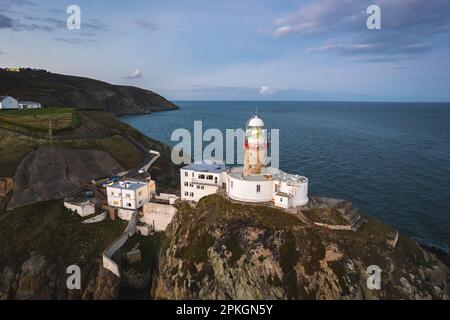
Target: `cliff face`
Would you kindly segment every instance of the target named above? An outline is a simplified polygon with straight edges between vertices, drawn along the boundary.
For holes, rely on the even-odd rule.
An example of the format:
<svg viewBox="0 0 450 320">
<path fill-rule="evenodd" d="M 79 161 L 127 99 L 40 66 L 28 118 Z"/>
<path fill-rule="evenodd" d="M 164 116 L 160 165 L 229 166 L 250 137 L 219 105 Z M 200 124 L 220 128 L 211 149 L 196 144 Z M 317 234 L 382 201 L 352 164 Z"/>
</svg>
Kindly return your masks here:
<svg viewBox="0 0 450 320">
<path fill-rule="evenodd" d="M 185 204 L 179 204 L 179 213 L 174 219 L 167 232 L 170 242 L 163 250 L 154 294 L 156 298 L 183 299 L 449 299 L 450 270 L 433 255 L 423 249 L 415 242 L 401 235 L 394 249 L 390 240 L 393 230 L 370 218 L 357 232 L 329 230 L 305 225 L 296 217 L 274 208 L 236 204 L 218 195 L 206 197 L 194 209 Z M 374 264 L 381 268 L 381 290 L 367 289 L 367 268 Z"/>
<path fill-rule="evenodd" d="M 110 300 L 118 298 L 120 285 L 118 278 L 99 264 L 94 266 L 88 275 L 83 279 L 87 284 L 80 290 L 68 290 L 66 283 L 68 275 L 60 265 L 51 262 L 44 256 L 36 252 L 31 252 L 29 258 L 24 261 L 19 269 L 15 270 L 10 267 L 5 267 L 0 274 L 0 300 L 11 299 L 26 300 L 31 299 L 35 300 L 44 299 L 81 299 Z"/>
<path fill-rule="evenodd" d="M 104 82 L 87 78 L 50 73 L 43 70 L 33 70 L 25 69 L 20 72 L 9 72 L 0 68 L 0 95 L 7 94 L 21 100 L 30 100 L 39 102 L 44 105 L 50 107 L 72 107 L 78 109 L 101 109 L 119 115 L 148 113 L 152 112 L 177 109 L 178 107 L 172 103 L 156 93 L 151 91 L 129 86 L 114 85 Z"/>
<path fill-rule="evenodd" d="M 81 224 L 79 218 L 69 213 L 59 201 L 51 201 L 18 208 L 0 215 L 0 300 L 5 299 L 117 299 L 119 295 L 120 284 L 118 278 L 110 272 L 102 268 L 101 254 L 106 247 L 124 231 L 127 222 L 121 221 L 106 221 L 100 224 Z M 66 272 L 69 265 L 76 265 L 80 267 L 81 290 L 69 290 L 66 283 L 69 276 Z"/>
</svg>

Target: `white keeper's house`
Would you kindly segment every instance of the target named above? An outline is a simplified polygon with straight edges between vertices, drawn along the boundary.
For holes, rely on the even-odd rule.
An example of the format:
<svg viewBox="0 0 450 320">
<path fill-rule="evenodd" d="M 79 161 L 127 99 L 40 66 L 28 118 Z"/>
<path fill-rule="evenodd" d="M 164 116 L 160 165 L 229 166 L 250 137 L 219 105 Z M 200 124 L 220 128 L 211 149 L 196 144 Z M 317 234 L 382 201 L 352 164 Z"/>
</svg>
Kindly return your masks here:
<svg viewBox="0 0 450 320">
<path fill-rule="evenodd" d="M 149 191 L 149 184 L 145 182 L 139 181 L 132 181 L 129 180 L 125 181 L 120 181 L 111 185 L 106 187 L 107 191 L 108 206 L 132 210 L 136 210 L 144 206 L 144 204 L 149 202 L 151 195 Z"/>
<path fill-rule="evenodd" d="M 245 153 L 244 166 L 230 168 L 220 164 L 190 164 L 180 169 L 181 193 L 181 200 L 198 202 L 203 197 L 215 193 L 221 189 L 226 191 L 229 198 L 239 201 L 253 203 L 270 203 L 283 208 L 288 208 L 306 205 L 308 201 L 308 179 L 304 176 L 289 174 L 277 168 L 264 166 L 267 153 L 267 133 L 262 119 L 255 115 L 246 123 L 245 142 Z"/>
</svg>

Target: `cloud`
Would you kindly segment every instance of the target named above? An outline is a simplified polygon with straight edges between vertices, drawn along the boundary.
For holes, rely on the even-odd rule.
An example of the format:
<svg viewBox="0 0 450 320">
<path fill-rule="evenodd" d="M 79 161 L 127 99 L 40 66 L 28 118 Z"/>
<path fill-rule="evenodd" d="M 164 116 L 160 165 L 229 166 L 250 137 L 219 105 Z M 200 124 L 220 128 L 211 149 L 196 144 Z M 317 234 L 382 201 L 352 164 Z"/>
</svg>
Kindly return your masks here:
<svg viewBox="0 0 450 320">
<path fill-rule="evenodd" d="M 94 39 L 90 39 L 72 38 L 56 38 L 54 39 L 55 41 L 64 42 L 70 44 L 77 44 L 94 43 L 98 43 L 98 41 Z"/>
<path fill-rule="evenodd" d="M 15 7 L 30 6 L 35 7 L 36 5 L 34 2 L 26 0 L 1 0 L 0 3 L 0 11 L 4 12 L 9 11 L 15 6 Z"/>
<path fill-rule="evenodd" d="M 67 15 L 64 10 L 51 8 L 44 11 L 35 9 L 30 10 L 30 6 L 36 6 L 36 4 L 30 1 L 24 0 L 0 0 L 0 12 L 4 13 L 0 15 L 0 28 L 8 28 L 14 31 L 20 32 L 23 31 L 41 31 L 48 32 L 65 31 L 67 30 L 66 19 Z M 104 23 L 97 19 L 91 19 L 82 18 L 81 25 L 81 30 L 77 30 L 77 34 L 82 37 L 97 36 L 99 32 L 110 31 Z"/>
<path fill-rule="evenodd" d="M 282 26 L 278 28 L 274 31 L 274 35 L 277 36 L 283 36 L 288 34 L 292 32 L 293 30 L 291 26 L 287 25 L 286 26 Z"/>
<path fill-rule="evenodd" d="M 361 56 L 359 60 L 369 62 L 378 62 L 392 60 L 411 59 L 436 47 L 449 45 L 443 38 L 450 32 L 450 20 L 448 14 L 450 10 L 450 2 L 446 0 L 343 0 L 323 0 L 310 3 L 284 15 L 275 21 L 272 34 L 277 37 L 297 36 L 307 39 L 321 40 L 323 44 L 306 49 L 312 52 L 329 52 L 356 57 Z M 381 30 L 368 30 L 366 26 L 366 20 L 368 16 L 365 9 L 372 4 L 378 5 L 381 10 Z M 372 59 L 368 56 L 380 56 Z"/>
<path fill-rule="evenodd" d="M 258 93 L 263 96 L 270 96 L 285 90 L 284 88 L 276 86 L 270 86 L 264 85 L 262 86 L 261 86 Z"/>
<path fill-rule="evenodd" d="M 0 15 L 0 29 L 5 28 L 12 28 L 13 26 L 13 20 L 8 17 L 1 14 Z"/>
<path fill-rule="evenodd" d="M 141 18 L 142 19 L 137 19 L 131 20 L 131 24 L 141 28 L 153 31 L 159 30 L 160 28 L 159 24 L 155 23 L 156 22 L 149 21 L 145 19 Z"/>
<path fill-rule="evenodd" d="M 143 76 L 141 72 L 139 71 L 141 70 L 136 69 L 134 72 L 124 78 L 127 79 L 135 79 L 142 78 Z"/>
</svg>

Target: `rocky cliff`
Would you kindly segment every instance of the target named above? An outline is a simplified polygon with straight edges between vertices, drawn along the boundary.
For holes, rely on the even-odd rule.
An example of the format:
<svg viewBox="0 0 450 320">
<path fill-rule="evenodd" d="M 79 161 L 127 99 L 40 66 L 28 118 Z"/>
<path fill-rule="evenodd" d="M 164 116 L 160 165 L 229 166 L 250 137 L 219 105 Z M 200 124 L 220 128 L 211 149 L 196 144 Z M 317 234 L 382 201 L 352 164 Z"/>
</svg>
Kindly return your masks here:
<svg viewBox="0 0 450 320">
<path fill-rule="evenodd" d="M 21 100 L 27 100 L 36 101 L 48 107 L 70 107 L 78 109 L 99 109 L 110 112 L 116 115 L 137 114 L 177 109 L 178 107 L 163 97 L 154 92 L 130 86 L 114 85 L 101 81 L 88 78 L 57 74 L 41 70 L 23 69 L 19 72 L 10 72 L 4 69 L 0 69 L 0 95 L 9 95 Z"/>
<path fill-rule="evenodd" d="M 401 235 L 393 248 L 392 236 L 395 231 L 371 218 L 356 231 L 331 230 L 305 224 L 296 216 L 275 208 L 239 204 L 233 203 L 218 194 L 202 199 L 195 209 L 184 203 L 179 204 L 179 213 L 172 222 L 167 232 L 170 242 L 162 251 L 156 288 L 154 294 L 155 298 L 182 299 L 449 299 L 450 270 L 432 254 L 424 250 L 415 242 Z M 381 270 L 381 290 L 369 289 L 367 285 L 367 267 L 377 265 Z"/>
<path fill-rule="evenodd" d="M 126 226 L 126 222 L 119 220 L 90 225 L 80 223 L 80 218 L 71 214 L 60 201 L 48 201 L 15 209 L 0 216 L 0 300 L 5 299 L 117 299 L 119 295 L 120 283 L 118 278 L 107 270 L 103 269 L 101 255 L 104 249 L 116 238 L 122 233 Z M 80 269 L 81 290 L 69 290 L 66 283 L 70 274 L 66 273 L 67 267 L 76 264 Z"/>
</svg>

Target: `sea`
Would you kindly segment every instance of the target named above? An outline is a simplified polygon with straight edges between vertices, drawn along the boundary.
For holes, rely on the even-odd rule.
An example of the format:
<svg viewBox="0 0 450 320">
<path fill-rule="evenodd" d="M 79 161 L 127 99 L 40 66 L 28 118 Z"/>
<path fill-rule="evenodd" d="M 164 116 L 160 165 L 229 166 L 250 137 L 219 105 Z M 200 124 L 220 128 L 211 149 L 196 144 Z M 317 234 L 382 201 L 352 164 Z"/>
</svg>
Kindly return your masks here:
<svg viewBox="0 0 450 320">
<path fill-rule="evenodd" d="M 201 120 L 203 129 L 217 128 L 225 134 L 226 129 L 244 128 L 247 120 L 256 112 L 264 121 L 266 129 L 279 129 L 279 167 L 284 171 L 309 177 L 309 194 L 345 199 L 351 202 L 363 212 L 380 220 L 422 243 L 438 247 L 450 253 L 450 103 L 339 102 L 251 101 L 174 101 L 181 109 L 173 111 L 123 117 L 124 121 L 150 137 L 173 146 L 180 141 L 171 141 L 172 131 L 183 127 L 193 133 L 194 121 Z"/>
</svg>

